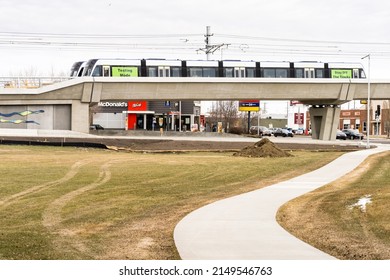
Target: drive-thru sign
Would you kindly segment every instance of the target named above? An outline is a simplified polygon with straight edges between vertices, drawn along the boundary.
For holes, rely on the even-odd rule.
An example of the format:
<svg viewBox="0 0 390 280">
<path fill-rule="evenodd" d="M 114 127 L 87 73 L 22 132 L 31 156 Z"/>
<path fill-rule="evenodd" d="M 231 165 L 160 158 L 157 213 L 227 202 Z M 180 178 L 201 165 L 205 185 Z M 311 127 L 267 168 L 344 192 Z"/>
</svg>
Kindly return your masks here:
<svg viewBox="0 0 390 280">
<path fill-rule="evenodd" d="M 239 111 L 259 111 L 260 109 L 260 101 L 258 100 L 242 100 L 240 101 L 239 102 Z"/>
</svg>

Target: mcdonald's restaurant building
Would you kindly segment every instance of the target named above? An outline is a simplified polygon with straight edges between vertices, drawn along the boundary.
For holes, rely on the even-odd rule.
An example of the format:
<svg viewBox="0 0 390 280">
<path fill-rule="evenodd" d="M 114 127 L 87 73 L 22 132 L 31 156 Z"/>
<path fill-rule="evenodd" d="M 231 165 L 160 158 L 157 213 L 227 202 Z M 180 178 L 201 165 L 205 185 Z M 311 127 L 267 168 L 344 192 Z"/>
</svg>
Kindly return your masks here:
<svg viewBox="0 0 390 280">
<path fill-rule="evenodd" d="M 198 129 L 200 120 L 200 102 L 192 101 L 126 101 L 108 101 L 100 102 L 90 108 L 90 124 L 100 124 L 104 129 L 121 130 L 158 130 L 162 128 L 169 131 L 184 131 Z"/>
</svg>

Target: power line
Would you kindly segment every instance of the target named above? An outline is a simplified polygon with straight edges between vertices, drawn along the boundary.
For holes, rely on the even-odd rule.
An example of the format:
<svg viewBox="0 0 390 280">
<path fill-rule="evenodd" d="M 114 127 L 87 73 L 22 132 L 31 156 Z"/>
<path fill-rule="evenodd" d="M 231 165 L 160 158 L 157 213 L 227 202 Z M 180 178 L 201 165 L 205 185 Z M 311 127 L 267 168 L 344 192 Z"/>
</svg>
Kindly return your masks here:
<svg viewBox="0 0 390 280">
<path fill-rule="evenodd" d="M 279 55 L 277 54 L 316 56 L 360 56 L 365 53 L 369 52 L 375 56 L 384 58 L 390 56 L 388 48 L 383 49 L 383 46 L 390 45 L 390 43 L 382 42 L 357 42 L 327 41 L 275 38 L 222 34 L 216 35 L 210 33 L 210 27 L 207 27 L 206 34 L 148 34 L 135 35 L 127 34 L 108 35 L 102 34 L 82 34 L 48 33 L 4 32 L 0 32 L 0 48 L 7 48 L 32 49 L 45 48 L 68 50 L 94 50 L 119 51 L 126 52 L 138 50 L 164 52 L 169 50 L 183 53 L 194 54 L 198 51 L 202 51 L 208 55 L 213 54 L 225 46 L 229 47 L 224 51 L 224 55 L 228 55 L 232 54 L 243 56 L 249 55 L 256 56 L 270 54 Z M 223 43 L 211 44 L 210 38 L 213 36 L 222 36 L 222 38 L 228 38 L 233 40 L 228 43 Z M 205 37 L 205 46 L 202 48 L 202 40 L 196 39 L 202 36 Z"/>
<path fill-rule="evenodd" d="M 195 37 L 202 36 L 204 34 L 192 34 L 188 33 L 178 34 L 85 34 L 87 33 L 81 34 L 57 33 L 44 33 L 22 32 L 0 32 L 0 37 L 11 37 L 13 38 L 18 37 L 41 38 L 80 38 L 85 39 L 83 38 L 104 39 L 124 39 L 128 38 L 133 39 L 148 39 L 169 38 Z"/>
<path fill-rule="evenodd" d="M 373 42 L 351 41 L 342 41 L 322 40 L 318 40 L 298 39 L 276 38 L 269 37 L 247 36 L 242 35 L 222 34 L 216 34 L 214 35 L 218 36 L 234 39 L 259 40 L 266 41 L 288 42 L 308 43 L 323 44 L 335 44 L 356 45 L 390 45 L 390 42 Z"/>
</svg>

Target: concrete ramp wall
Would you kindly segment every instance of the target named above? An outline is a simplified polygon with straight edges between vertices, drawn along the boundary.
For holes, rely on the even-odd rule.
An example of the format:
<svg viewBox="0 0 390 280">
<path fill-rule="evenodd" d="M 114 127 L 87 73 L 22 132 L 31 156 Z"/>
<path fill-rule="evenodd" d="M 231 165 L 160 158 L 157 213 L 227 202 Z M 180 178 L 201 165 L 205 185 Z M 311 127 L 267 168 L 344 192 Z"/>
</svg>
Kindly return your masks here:
<svg viewBox="0 0 390 280">
<path fill-rule="evenodd" d="M 0 105 L 0 129 L 26 129 L 49 130 L 71 130 L 71 105 Z"/>
</svg>

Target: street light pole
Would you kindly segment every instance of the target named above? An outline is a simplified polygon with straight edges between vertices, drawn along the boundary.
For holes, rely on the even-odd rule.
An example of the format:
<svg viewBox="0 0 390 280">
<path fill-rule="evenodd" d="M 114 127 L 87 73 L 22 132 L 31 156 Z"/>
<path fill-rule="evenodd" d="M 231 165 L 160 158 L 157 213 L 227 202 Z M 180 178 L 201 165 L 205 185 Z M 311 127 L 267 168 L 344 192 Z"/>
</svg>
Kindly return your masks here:
<svg viewBox="0 0 390 280">
<path fill-rule="evenodd" d="M 369 149 L 370 147 L 370 94 L 370 62 L 371 58 L 370 54 L 369 54 L 361 58 L 363 59 L 368 58 L 368 75 L 367 80 L 368 78 L 368 91 L 367 96 L 368 94 L 367 103 L 367 141 L 366 148 Z"/>
</svg>

